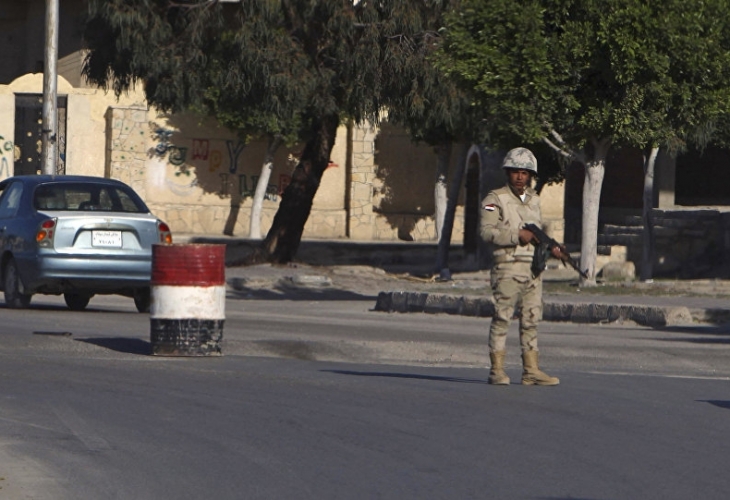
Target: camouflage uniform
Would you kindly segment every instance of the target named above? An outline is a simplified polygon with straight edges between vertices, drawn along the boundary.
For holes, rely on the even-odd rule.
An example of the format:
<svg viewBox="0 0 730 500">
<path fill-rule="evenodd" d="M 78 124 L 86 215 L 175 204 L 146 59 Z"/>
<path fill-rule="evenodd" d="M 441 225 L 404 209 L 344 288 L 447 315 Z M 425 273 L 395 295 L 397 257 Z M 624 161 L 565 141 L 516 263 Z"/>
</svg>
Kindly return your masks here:
<svg viewBox="0 0 730 500">
<path fill-rule="evenodd" d="M 510 380 L 503 368 L 506 352 L 506 336 L 515 308 L 520 306 L 520 341 L 522 353 L 523 369 L 521 384 L 526 385 L 559 385 L 559 379 L 548 375 L 540 370 L 538 364 L 537 327 L 542 315 L 542 279 L 534 277 L 531 268 L 535 248 L 532 243 L 521 245 L 518 232 L 529 222 L 541 226 L 540 200 L 536 192 L 523 182 L 526 177 L 519 173 L 514 178 L 515 188 L 523 192 L 523 197 L 517 195 L 508 182 L 506 186 L 490 192 L 482 202 L 481 221 L 481 237 L 492 246 L 494 263 L 491 273 L 491 282 L 495 303 L 495 311 L 490 328 L 489 343 L 491 366 L 488 383 L 499 385 L 510 385 Z M 507 153 L 501 168 L 530 172 L 529 179 L 537 173 L 537 161 L 532 152 L 524 148 L 515 148 Z"/>
<path fill-rule="evenodd" d="M 535 248 L 533 244 L 521 245 L 519 241 L 519 229 L 527 223 L 541 224 L 541 217 L 539 196 L 532 188 L 526 188 L 524 202 L 514 193 L 508 185 L 489 193 L 482 203 L 481 220 L 481 237 L 491 245 L 493 250 L 493 266 L 491 272 L 491 282 L 495 303 L 495 313 L 490 326 L 489 344 L 490 352 L 505 351 L 507 331 L 516 306 L 521 304 L 520 325 L 520 342 L 522 350 L 537 350 L 537 326 L 542 316 L 542 279 L 534 278 L 530 269 Z"/>
</svg>

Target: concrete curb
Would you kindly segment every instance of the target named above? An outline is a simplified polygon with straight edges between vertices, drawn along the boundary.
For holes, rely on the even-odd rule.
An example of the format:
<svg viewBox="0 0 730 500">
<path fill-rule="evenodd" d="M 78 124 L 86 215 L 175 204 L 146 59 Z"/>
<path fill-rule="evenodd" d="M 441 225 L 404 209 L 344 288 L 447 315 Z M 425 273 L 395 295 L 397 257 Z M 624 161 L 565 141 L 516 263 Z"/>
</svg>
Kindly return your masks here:
<svg viewBox="0 0 730 500">
<path fill-rule="evenodd" d="M 699 321 L 708 322 L 712 319 L 727 319 L 730 315 L 730 311 L 720 310 L 692 310 L 683 306 L 649 306 L 643 305 L 580 303 L 571 304 L 552 302 L 548 299 L 544 299 L 543 316 L 544 321 L 584 323 L 597 323 L 631 321 L 644 326 L 658 327 L 687 325 Z M 471 297 L 413 292 L 397 291 L 393 292 L 379 292 L 374 311 L 391 312 L 412 312 L 439 313 L 470 316 L 491 317 L 494 312 L 494 302 L 489 298 Z"/>
</svg>

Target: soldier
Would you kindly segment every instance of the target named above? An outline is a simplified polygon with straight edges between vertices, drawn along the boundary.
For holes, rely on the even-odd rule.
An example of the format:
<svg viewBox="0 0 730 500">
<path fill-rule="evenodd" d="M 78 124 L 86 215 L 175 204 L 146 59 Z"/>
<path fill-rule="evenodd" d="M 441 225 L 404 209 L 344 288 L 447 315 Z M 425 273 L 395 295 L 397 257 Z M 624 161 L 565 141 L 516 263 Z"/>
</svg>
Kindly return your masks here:
<svg viewBox="0 0 730 500">
<path fill-rule="evenodd" d="M 523 385 L 558 385 L 559 379 L 543 373 L 538 366 L 537 327 L 542 315 L 542 279 L 533 275 L 531 268 L 534 252 L 533 233 L 523 228 L 526 223 L 533 223 L 542 227 L 539 196 L 531 187 L 532 177 L 537 174 L 537 160 L 530 150 L 520 147 L 509 151 L 503 161 L 502 166 L 507 176 L 507 183 L 504 187 L 491 191 L 482 202 L 481 219 L 481 236 L 491 246 L 493 254 L 493 266 L 491 270 L 491 282 L 495 303 L 495 313 L 490 324 L 489 343 L 491 367 L 488 383 L 499 385 L 509 385 L 510 381 L 504 370 L 504 360 L 506 352 L 506 336 L 516 305 L 521 301 L 519 320 L 520 343 L 522 352 L 523 372 L 521 381 Z M 560 249 L 553 249 L 553 255 L 559 258 Z"/>
</svg>

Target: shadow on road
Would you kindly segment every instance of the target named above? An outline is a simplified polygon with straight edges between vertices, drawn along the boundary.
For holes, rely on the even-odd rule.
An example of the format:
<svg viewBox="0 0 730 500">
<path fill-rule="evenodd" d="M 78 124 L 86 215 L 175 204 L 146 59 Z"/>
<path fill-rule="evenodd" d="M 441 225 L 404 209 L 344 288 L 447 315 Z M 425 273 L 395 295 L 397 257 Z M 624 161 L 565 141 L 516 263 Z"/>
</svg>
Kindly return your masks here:
<svg viewBox="0 0 730 500">
<path fill-rule="evenodd" d="M 328 288 L 330 289 L 293 288 L 276 286 L 274 289 L 267 289 L 240 287 L 234 290 L 228 290 L 227 295 L 227 299 L 250 300 L 280 300 L 303 301 L 375 301 L 378 295 L 366 295 L 346 290 Z"/>
<path fill-rule="evenodd" d="M 692 336 L 658 338 L 655 340 L 670 342 L 683 342 L 697 344 L 715 344 L 717 345 L 730 344 L 730 325 L 726 324 L 720 325 L 677 326 L 671 327 L 662 327 L 657 330 L 668 333 L 687 334 Z"/>
<path fill-rule="evenodd" d="M 107 337 L 103 338 L 95 338 L 75 339 L 75 340 L 105 348 L 122 353 L 141 355 L 152 355 L 152 348 L 151 343 L 140 339 L 133 338 L 113 337 L 112 338 Z"/>
<path fill-rule="evenodd" d="M 670 332 L 699 334 L 708 335 L 724 335 L 730 337 L 730 324 L 713 325 L 709 324 L 708 325 L 686 326 L 678 326 L 662 327 L 661 330 Z"/>
<path fill-rule="evenodd" d="M 710 404 L 717 407 L 725 409 L 730 409 L 730 401 L 724 400 L 697 400 L 697 402 L 709 403 Z"/>
<path fill-rule="evenodd" d="M 484 379 L 476 379 L 442 376 L 436 376 L 415 374 L 388 372 L 366 372 L 343 370 L 320 370 L 323 372 L 346 375 L 362 376 L 371 377 L 402 378 L 409 379 L 430 380 L 437 381 L 465 383 L 486 384 L 488 382 Z"/>
<path fill-rule="evenodd" d="M 27 308 L 21 309 L 10 308 L 5 304 L 0 304 L 0 309 L 5 309 L 9 311 L 17 311 L 22 314 L 25 311 L 31 310 L 46 311 L 52 311 L 70 314 L 78 313 L 83 314 L 115 313 L 126 314 L 140 314 L 136 311 L 130 310 L 122 310 L 121 308 L 113 307 L 115 308 L 94 305 L 90 305 L 82 311 L 73 311 L 66 306 L 60 304 L 32 303 Z"/>
<path fill-rule="evenodd" d="M 673 342 L 684 342 L 694 344 L 698 344 L 721 345 L 730 344 L 730 337 L 723 338 L 711 337 L 684 337 L 682 338 L 657 338 L 656 340 L 660 341 Z"/>
<path fill-rule="evenodd" d="M 568 497 L 564 497 L 560 496 L 562 497 L 541 497 L 536 500 L 594 500 L 594 499 L 586 497 L 574 497 L 570 496 Z"/>
</svg>

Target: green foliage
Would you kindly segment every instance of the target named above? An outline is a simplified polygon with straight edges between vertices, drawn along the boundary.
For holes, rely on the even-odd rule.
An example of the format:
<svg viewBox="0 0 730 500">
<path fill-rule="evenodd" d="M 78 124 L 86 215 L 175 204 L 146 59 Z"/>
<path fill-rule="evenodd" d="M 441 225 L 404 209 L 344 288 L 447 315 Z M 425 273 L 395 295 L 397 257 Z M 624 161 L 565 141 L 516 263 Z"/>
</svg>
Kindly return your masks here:
<svg viewBox="0 0 730 500">
<path fill-rule="evenodd" d="M 489 125 L 490 135 L 482 137 L 496 146 L 508 141 L 504 138 L 517 137 L 526 142 L 535 142 L 544 135 L 543 123 L 551 119 L 561 100 L 565 106 L 573 107 L 552 71 L 548 55 L 549 41 L 541 27 L 542 9 L 538 1 L 513 2 L 506 0 L 488 2 L 465 1 L 448 16 L 444 50 L 436 60 L 439 68 L 456 78 L 472 95 L 471 105 L 484 123 Z"/>
<path fill-rule="evenodd" d="M 387 79 L 383 90 L 384 102 L 387 106 L 389 121 L 404 127 L 416 141 L 423 141 L 434 146 L 459 141 L 468 142 L 476 140 L 475 127 L 471 119 L 471 110 L 467 95 L 455 85 L 454 80 L 446 76 L 432 61 L 432 57 L 442 42 L 441 32 L 444 26 L 444 13 L 453 8 L 454 2 L 413 3 L 420 7 L 418 14 L 411 19 L 419 24 L 411 29 L 415 35 L 406 40 L 401 38 L 397 42 L 400 48 L 398 62 L 387 70 L 397 73 L 397 77 Z"/>
<path fill-rule="evenodd" d="M 517 0 L 466 0 L 447 17 L 446 39 L 438 59 L 439 68 L 456 78 L 464 89 L 470 93 L 483 121 L 489 123 L 491 140 L 498 142 L 512 136 L 529 143 L 548 136 L 551 129 L 558 131 L 572 150 L 578 151 L 597 139 L 608 138 L 614 145 L 643 147 L 657 145 L 677 151 L 688 142 L 704 144 L 725 134 L 724 118 L 730 110 L 730 26 L 725 0 Z"/>
<path fill-rule="evenodd" d="M 306 141 L 313 123 L 325 116 L 335 116 L 360 122 L 367 119 L 377 121 L 384 103 L 383 88 L 393 88 L 391 81 L 413 73 L 407 66 L 413 39 L 423 35 L 424 17 L 438 2 L 387 1 L 375 3 L 367 1 L 356 2 L 297 0 L 245 0 L 239 3 L 222 3 L 206 0 L 90 0 L 85 39 L 90 51 L 83 70 L 91 82 L 100 86 L 109 86 L 120 94 L 142 81 L 148 102 L 163 110 L 173 112 L 192 109 L 212 114 L 227 126 L 245 135 L 260 133 L 281 135 L 290 142 L 296 138 Z"/>
</svg>

